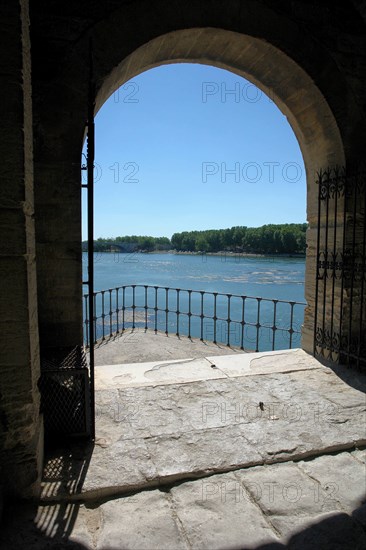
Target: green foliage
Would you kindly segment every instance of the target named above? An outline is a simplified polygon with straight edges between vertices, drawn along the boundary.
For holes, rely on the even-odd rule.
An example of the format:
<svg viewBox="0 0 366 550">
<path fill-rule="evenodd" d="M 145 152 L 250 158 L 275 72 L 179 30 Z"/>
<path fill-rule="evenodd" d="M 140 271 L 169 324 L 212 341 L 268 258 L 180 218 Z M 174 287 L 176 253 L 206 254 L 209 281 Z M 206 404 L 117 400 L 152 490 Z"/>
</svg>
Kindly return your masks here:
<svg viewBox="0 0 366 550">
<path fill-rule="evenodd" d="M 150 252 L 154 250 L 167 250 L 173 248 L 170 239 L 166 237 L 161 237 L 141 236 L 131 235 L 129 236 L 121 236 L 114 238 L 99 238 L 94 241 L 94 250 L 100 252 L 107 252 L 119 250 L 127 252 L 132 251 L 143 251 Z M 87 241 L 83 241 L 82 246 L 82 250 L 87 251 Z"/>
<path fill-rule="evenodd" d="M 172 237 L 171 243 L 173 248 L 178 251 L 195 252 L 214 252 L 225 251 L 254 253 L 265 254 L 305 254 L 306 246 L 306 237 L 307 223 L 301 224 L 270 224 L 255 228 L 249 228 L 245 226 L 238 226 L 226 229 L 184 232 L 180 233 L 175 233 Z"/>
<path fill-rule="evenodd" d="M 216 252 L 225 251 L 266 254 L 305 254 L 306 248 L 306 237 L 307 223 L 300 224 L 270 224 L 255 228 L 249 228 L 245 226 L 239 226 L 223 229 L 211 229 L 203 231 L 186 231 L 179 233 L 174 233 L 171 240 L 166 237 L 136 236 L 121 236 L 114 238 L 100 238 L 94 241 L 94 250 L 102 252 L 114 251 L 118 246 L 121 251 L 143 251 L 147 252 L 173 249 L 177 251 L 192 252 Z M 87 243 L 83 241 L 83 250 L 87 250 Z"/>
</svg>

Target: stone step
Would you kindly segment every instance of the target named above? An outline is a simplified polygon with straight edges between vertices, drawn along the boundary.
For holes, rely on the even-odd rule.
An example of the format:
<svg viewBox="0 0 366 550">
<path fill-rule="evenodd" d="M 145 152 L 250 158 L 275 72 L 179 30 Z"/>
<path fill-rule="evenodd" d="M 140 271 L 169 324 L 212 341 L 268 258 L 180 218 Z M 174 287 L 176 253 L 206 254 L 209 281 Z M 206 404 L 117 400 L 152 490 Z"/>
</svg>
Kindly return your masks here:
<svg viewBox="0 0 366 550">
<path fill-rule="evenodd" d="M 365 377 L 360 377 L 353 387 L 345 383 L 339 374 L 321 365 L 300 350 L 298 352 L 266 354 L 262 358 L 257 353 L 248 364 L 246 354 L 244 363 L 237 363 L 239 358 L 221 357 L 215 360 L 224 377 L 182 383 L 164 379 L 149 386 L 139 380 L 122 379 L 119 367 L 113 377 L 110 371 L 96 393 L 97 413 L 97 438 L 94 446 L 87 453 L 82 448 L 66 457 L 64 450 L 54 452 L 47 462 L 42 497 L 46 499 L 93 499 L 161 486 L 174 482 L 257 466 L 298 460 L 366 445 L 366 422 Z M 194 374 L 195 362 L 191 361 L 184 366 L 189 370 Z M 70 471 L 74 482 L 70 483 Z M 151 370 L 150 364 L 144 374 Z M 308 360 L 309 368 L 304 369 Z"/>
</svg>

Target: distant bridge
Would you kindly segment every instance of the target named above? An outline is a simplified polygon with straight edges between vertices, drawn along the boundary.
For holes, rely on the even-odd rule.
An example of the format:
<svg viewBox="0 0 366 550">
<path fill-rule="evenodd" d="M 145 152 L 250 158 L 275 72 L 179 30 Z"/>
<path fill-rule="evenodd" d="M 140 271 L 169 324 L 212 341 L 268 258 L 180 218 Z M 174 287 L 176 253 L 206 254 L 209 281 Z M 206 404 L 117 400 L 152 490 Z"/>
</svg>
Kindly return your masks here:
<svg viewBox="0 0 366 550">
<path fill-rule="evenodd" d="M 111 252 L 127 253 L 131 253 L 136 251 L 138 248 L 138 243 L 122 242 L 118 243 L 112 242 L 108 243 L 107 241 L 107 243 L 103 243 L 103 250 L 107 250 Z M 98 252 L 98 245 L 96 245 L 95 250 L 95 252 Z"/>
</svg>

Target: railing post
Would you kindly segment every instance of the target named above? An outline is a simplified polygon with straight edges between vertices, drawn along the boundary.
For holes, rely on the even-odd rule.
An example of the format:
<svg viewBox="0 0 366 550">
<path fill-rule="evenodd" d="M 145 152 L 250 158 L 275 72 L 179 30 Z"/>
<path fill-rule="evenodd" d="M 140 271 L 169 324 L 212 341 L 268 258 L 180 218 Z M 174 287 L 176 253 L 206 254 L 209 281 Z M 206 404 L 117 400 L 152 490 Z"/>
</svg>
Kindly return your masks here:
<svg viewBox="0 0 366 550">
<path fill-rule="evenodd" d="M 200 291 L 201 297 L 201 304 L 200 323 L 200 340 L 203 341 L 203 329 L 204 311 L 204 296 L 205 292 L 204 291 Z"/>
<path fill-rule="evenodd" d="M 154 321 L 154 328 L 155 334 L 157 331 L 157 321 L 158 303 L 158 286 L 155 286 L 155 299 L 154 314 L 155 312 Z"/>
<path fill-rule="evenodd" d="M 119 288 L 117 287 L 115 288 L 116 294 L 116 332 L 118 335 L 119 331 Z"/>
<path fill-rule="evenodd" d="M 216 344 L 217 344 L 217 332 L 216 334 L 217 328 L 217 297 L 218 293 L 216 291 L 214 294 L 214 313 L 213 317 L 214 323 L 214 338 L 213 343 Z"/>
<path fill-rule="evenodd" d="M 272 300 L 272 301 L 274 305 L 273 315 L 272 336 L 272 351 L 276 350 L 275 349 L 275 340 L 277 327 L 276 323 L 277 319 L 276 320 L 277 310 L 277 300 Z"/>
<path fill-rule="evenodd" d="M 149 329 L 148 328 L 148 285 L 144 285 L 145 293 L 145 307 L 144 305 L 145 313 L 145 330 Z"/>
<path fill-rule="evenodd" d="M 242 311 L 241 330 L 241 342 L 240 349 L 244 350 L 244 339 L 245 321 L 245 304 L 246 296 L 242 296 Z"/>
<path fill-rule="evenodd" d="M 168 335 L 168 317 L 169 309 L 168 310 L 169 301 L 168 303 L 169 298 L 168 293 L 169 293 L 169 289 L 167 286 L 165 289 L 165 334 Z"/>
<path fill-rule="evenodd" d="M 231 321 L 230 317 L 231 311 L 230 313 L 231 299 L 231 295 L 229 294 L 227 294 L 228 301 L 227 312 L 227 346 L 230 347 L 230 325 Z"/>
<path fill-rule="evenodd" d="M 254 351 L 258 352 L 259 350 L 259 334 L 261 326 L 260 319 L 260 306 L 262 298 L 258 298 L 257 296 L 257 313 L 256 332 L 256 350 Z"/>
<path fill-rule="evenodd" d="M 86 347 L 89 347 L 89 321 L 88 302 L 88 295 L 84 295 L 85 316 L 85 329 L 86 343 Z"/>
<path fill-rule="evenodd" d="M 191 338 L 191 315 L 192 317 L 191 308 L 191 298 L 192 290 L 188 290 L 188 338 Z"/>
<path fill-rule="evenodd" d="M 123 286 L 122 301 L 122 332 L 124 332 L 125 328 L 125 308 L 126 310 L 125 301 L 125 286 Z"/>
<path fill-rule="evenodd" d="M 135 327 L 135 307 L 136 309 L 135 300 L 135 291 L 136 285 L 132 285 L 132 328 L 134 331 Z"/>
<path fill-rule="evenodd" d="M 179 336 L 179 320 L 180 310 L 179 312 L 180 304 L 180 289 L 176 289 L 177 296 L 176 305 L 177 303 L 176 318 L 176 336 L 180 337 Z"/>
<path fill-rule="evenodd" d="M 112 328 L 112 314 L 113 316 L 112 307 L 112 289 L 109 289 L 109 309 L 110 329 L 110 333 L 109 335 L 111 338 L 113 333 Z"/>
<path fill-rule="evenodd" d="M 102 301 L 102 312 L 101 316 L 102 318 L 102 340 L 105 340 L 105 308 L 104 297 L 105 291 L 101 291 Z"/>
<path fill-rule="evenodd" d="M 93 326 L 94 340 L 93 344 L 97 342 L 97 323 L 96 302 L 96 294 L 97 293 L 93 292 L 93 320 L 92 318 Z"/>
<path fill-rule="evenodd" d="M 292 339 L 294 331 L 293 328 L 293 315 L 295 302 L 289 302 L 290 304 L 291 309 L 290 320 L 290 327 L 289 331 L 290 337 L 289 345 L 289 349 L 292 349 Z"/>
</svg>

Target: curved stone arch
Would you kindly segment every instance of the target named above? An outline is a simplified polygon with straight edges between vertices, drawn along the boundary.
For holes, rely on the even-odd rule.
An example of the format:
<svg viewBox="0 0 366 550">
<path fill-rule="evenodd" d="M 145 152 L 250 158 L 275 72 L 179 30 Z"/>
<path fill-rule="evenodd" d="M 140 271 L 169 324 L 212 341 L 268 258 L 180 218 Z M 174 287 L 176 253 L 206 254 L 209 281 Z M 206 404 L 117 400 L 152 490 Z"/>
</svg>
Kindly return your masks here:
<svg viewBox="0 0 366 550">
<path fill-rule="evenodd" d="M 315 232 L 317 224 L 317 199 L 316 174 L 319 169 L 329 166 L 344 165 L 345 155 L 341 135 L 335 118 L 323 95 L 309 76 L 302 68 L 279 49 L 261 39 L 229 31 L 207 28 L 196 28 L 172 32 L 152 40 L 137 49 L 112 70 L 99 89 L 96 98 L 96 113 L 104 103 L 121 85 L 147 70 L 164 64 L 181 63 L 201 63 L 228 70 L 250 81 L 270 97 L 286 117 L 296 136 L 303 156 L 306 171 L 307 191 L 307 219 L 309 223 L 305 293 L 309 306 L 306 313 L 303 332 L 303 348 L 312 352 L 313 340 L 313 320 L 315 257 Z"/>
<path fill-rule="evenodd" d="M 331 165 L 343 165 L 345 160 L 344 149 L 339 129 L 335 118 L 323 95 L 310 77 L 298 64 L 277 48 L 263 40 L 231 31 L 213 28 L 195 28 L 172 32 L 154 39 L 137 49 L 112 70 L 99 89 L 96 99 L 96 113 L 104 103 L 121 85 L 145 71 L 164 64 L 181 63 L 198 63 L 210 65 L 230 71 L 250 81 L 270 97 L 286 117 L 296 136 L 303 156 L 308 177 L 313 179 L 318 169 Z M 312 208 L 308 213 L 308 217 L 312 218 Z"/>
<path fill-rule="evenodd" d="M 37 246 L 37 275 L 42 291 L 39 302 L 41 332 L 55 334 L 70 346 L 81 341 L 81 293 L 79 289 L 81 270 L 77 260 L 80 237 L 79 163 L 87 111 L 89 39 L 93 41 L 94 75 L 97 89 L 96 111 L 118 87 L 143 71 L 167 63 L 190 62 L 203 63 L 226 69 L 246 78 L 268 93 L 287 118 L 299 142 L 307 172 L 307 218 L 309 222 L 306 280 L 306 296 L 309 306 L 306 318 L 303 347 L 311 351 L 313 338 L 312 311 L 314 302 L 315 258 L 315 229 L 317 220 L 315 172 L 329 165 L 342 165 L 360 157 L 366 124 L 350 82 L 331 52 L 307 29 L 288 13 L 277 12 L 257 0 L 246 0 L 245 4 L 236 0 L 228 0 L 225 4 L 210 0 L 204 3 L 188 2 L 183 12 L 176 2 L 137 0 L 117 9 L 95 22 L 70 45 L 63 48 L 63 56 L 54 77 L 43 82 L 36 92 L 35 110 L 42 123 L 35 132 L 36 203 L 53 205 L 57 195 L 60 208 L 56 219 L 52 210 L 38 226 L 38 241 L 47 243 Z M 50 249 L 54 254 L 53 238 L 61 241 L 63 263 L 68 262 L 69 307 L 55 305 L 60 289 L 65 293 L 62 273 L 58 271 L 52 286 L 49 282 Z M 68 227 L 67 233 L 59 234 L 59 227 Z M 55 258 L 55 271 L 59 261 Z M 53 177 L 55 184 L 50 186 Z"/>
</svg>

